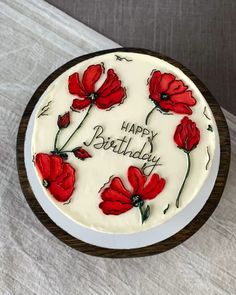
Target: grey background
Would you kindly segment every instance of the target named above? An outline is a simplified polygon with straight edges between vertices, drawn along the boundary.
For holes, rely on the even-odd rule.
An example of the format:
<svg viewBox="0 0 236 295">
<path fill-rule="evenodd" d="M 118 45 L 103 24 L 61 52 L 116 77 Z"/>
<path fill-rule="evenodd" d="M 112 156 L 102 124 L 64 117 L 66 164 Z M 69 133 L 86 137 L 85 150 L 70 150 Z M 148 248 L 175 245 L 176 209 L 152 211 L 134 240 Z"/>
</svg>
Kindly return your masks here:
<svg viewBox="0 0 236 295">
<path fill-rule="evenodd" d="M 50 3 L 75 18 L 123 46 L 130 47 L 141 47 L 158 51 L 171 57 L 182 63 L 196 74 L 206 85 L 223 107 L 236 115 L 236 0 L 140 0 L 66 0 L 46 0 Z"/>
</svg>

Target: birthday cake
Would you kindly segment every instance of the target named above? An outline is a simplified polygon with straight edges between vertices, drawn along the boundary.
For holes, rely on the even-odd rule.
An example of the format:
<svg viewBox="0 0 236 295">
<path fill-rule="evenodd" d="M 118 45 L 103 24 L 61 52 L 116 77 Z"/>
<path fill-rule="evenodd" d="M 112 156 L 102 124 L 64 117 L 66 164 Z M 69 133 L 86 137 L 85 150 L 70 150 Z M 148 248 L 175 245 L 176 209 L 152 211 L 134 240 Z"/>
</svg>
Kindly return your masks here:
<svg viewBox="0 0 236 295">
<path fill-rule="evenodd" d="M 38 181 L 42 186 L 44 196 L 63 214 L 81 226 L 105 233 L 133 233 L 143 231 L 160 225 L 171 219 L 197 197 L 201 188 L 205 185 L 210 172 L 216 145 L 216 124 L 210 108 L 202 94 L 192 80 L 177 67 L 157 57 L 139 53 L 118 51 L 96 56 L 85 60 L 68 69 L 51 83 L 40 99 L 34 118 L 32 145 L 32 164 Z"/>
</svg>

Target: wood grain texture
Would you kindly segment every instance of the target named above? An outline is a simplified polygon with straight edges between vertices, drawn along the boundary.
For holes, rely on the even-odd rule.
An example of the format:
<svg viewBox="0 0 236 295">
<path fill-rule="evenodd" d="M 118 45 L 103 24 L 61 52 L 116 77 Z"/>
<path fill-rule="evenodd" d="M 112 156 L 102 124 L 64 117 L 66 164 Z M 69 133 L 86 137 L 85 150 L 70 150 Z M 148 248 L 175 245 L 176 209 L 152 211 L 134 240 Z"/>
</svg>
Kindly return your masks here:
<svg viewBox="0 0 236 295">
<path fill-rule="evenodd" d="M 48 86 L 62 73 L 72 66 L 88 58 L 101 54 L 116 51 L 117 49 L 108 50 L 90 54 L 80 57 L 74 59 L 62 66 L 50 75 L 37 89 L 27 106 L 22 118 L 18 132 L 17 143 L 17 158 L 18 170 L 21 186 L 27 201 L 31 208 L 39 219 L 48 229 L 53 234 L 68 245 L 76 249 L 91 255 L 116 258 L 145 256 L 160 253 L 170 249 L 176 246 L 184 241 L 192 235 L 203 225 L 213 212 L 217 205 L 221 197 L 226 181 L 229 168 L 230 158 L 230 141 L 228 128 L 223 114 L 218 104 L 203 83 L 199 81 L 196 76 L 182 65 L 170 58 L 148 50 L 129 48 L 123 48 L 118 51 L 124 51 L 138 52 L 155 56 L 161 58 L 178 67 L 194 82 L 208 102 L 214 115 L 217 124 L 220 137 L 221 155 L 220 166 L 216 182 L 213 190 L 206 204 L 196 217 L 183 229 L 175 235 L 159 243 L 147 247 L 127 250 L 115 250 L 102 248 L 87 244 L 69 235 L 55 224 L 51 220 L 39 205 L 31 189 L 28 181 L 24 164 L 24 142 L 28 121 L 36 103 Z"/>
<path fill-rule="evenodd" d="M 236 39 L 235 35 L 236 25 L 236 0 L 161 0 L 118 0 L 114 1 L 106 0 L 98 1 L 100 0 L 46 0 L 49 2 L 85 24 L 125 47 L 136 47 L 147 48 L 170 56 L 184 64 L 193 70 L 200 79 L 204 81 L 220 104 L 231 112 L 236 114 L 236 83 L 234 82 L 236 74 Z"/>
</svg>

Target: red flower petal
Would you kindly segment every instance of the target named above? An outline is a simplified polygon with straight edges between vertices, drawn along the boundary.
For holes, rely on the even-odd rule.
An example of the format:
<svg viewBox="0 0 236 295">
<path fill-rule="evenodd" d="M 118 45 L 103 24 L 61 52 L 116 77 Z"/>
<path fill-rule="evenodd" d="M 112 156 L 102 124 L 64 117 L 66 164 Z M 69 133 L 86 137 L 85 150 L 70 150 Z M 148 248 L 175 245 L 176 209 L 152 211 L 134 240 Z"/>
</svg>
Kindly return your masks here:
<svg viewBox="0 0 236 295">
<path fill-rule="evenodd" d="M 181 121 L 181 125 L 186 128 L 190 119 L 189 120 L 187 116 L 186 116 L 184 117 L 183 117 Z"/>
<path fill-rule="evenodd" d="M 78 158 L 78 159 L 85 160 L 87 158 L 93 157 L 86 151 L 86 150 L 80 147 L 76 147 L 78 148 L 73 149 L 74 156 Z"/>
<path fill-rule="evenodd" d="M 74 188 L 75 176 L 75 171 L 70 164 L 66 163 L 64 163 L 63 168 L 63 173 L 54 181 L 50 183 L 48 188 L 50 192 L 58 201 L 63 202 L 67 201 L 71 196 L 73 192 Z"/>
<path fill-rule="evenodd" d="M 110 187 L 104 189 L 101 195 L 101 198 L 105 201 L 117 201 L 121 203 L 132 204 L 131 201 L 131 194 L 124 186 L 121 180 L 117 177 L 113 179 L 112 180 L 110 186 Z"/>
<path fill-rule="evenodd" d="M 120 89 L 121 87 L 121 81 L 117 79 L 113 79 L 110 84 L 110 86 L 106 88 L 102 91 L 99 91 L 97 92 L 99 96 L 104 97 L 108 96 L 113 93 Z"/>
<path fill-rule="evenodd" d="M 98 90 L 97 92 L 98 96 L 95 103 L 96 103 L 97 107 L 101 109 L 105 109 L 109 108 L 115 104 L 118 104 L 122 102 L 122 100 L 125 96 L 125 92 L 124 88 L 121 87 L 121 83 L 113 69 L 109 69 L 107 73 L 107 77 L 103 84 Z"/>
<path fill-rule="evenodd" d="M 128 211 L 129 210 L 133 207 L 131 204 L 125 204 L 118 202 L 108 201 L 104 201 L 99 204 L 100 209 L 102 209 L 103 213 L 109 215 L 107 214 L 118 215 Z"/>
<path fill-rule="evenodd" d="M 59 129 L 66 128 L 69 126 L 70 122 L 70 113 L 68 112 L 63 115 L 59 115 L 58 117 L 57 124 L 59 128 Z"/>
<path fill-rule="evenodd" d="M 154 198 L 160 193 L 161 193 L 165 185 L 165 179 L 162 178 L 160 179 L 158 174 L 153 174 L 150 179 L 146 186 L 144 188 L 142 194 L 142 199 L 145 200 L 150 200 Z"/>
<path fill-rule="evenodd" d="M 73 167 L 68 163 L 63 163 L 63 172 L 56 180 L 57 183 L 65 188 L 66 189 L 70 189 L 73 184 L 75 180 L 75 171 Z"/>
<path fill-rule="evenodd" d="M 200 130 L 196 127 L 196 123 L 192 122 L 191 123 L 189 128 L 190 130 L 191 136 L 189 136 L 189 138 L 187 142 L 187 150 L 189 151 L 195 148 L 199 142 L 200 140 Z"/>
<path fill-rule="evenodd" d="M 180 103 L 176 104 L 169 110 L 175 111 L 173 112 L 181 114 L 186 114 L 191 115 L 192 113 L 192 111 L 187 105 Z"/>
<path fill-rule="evenodd" d="M 118 90 L 105 97 L 99 96 L 96 100 L 95 102 L 97 107 L 101 109 L 107 109 L 116 104 L 120 104 L 125 96 L 125 92 L 123 88 L 119 88 Z"/>
<path fill-rule="evenodd" d="M 100 63 L 96 65 L 92 65 L 88 67 L 85 71 L 83 75 L 82 82 L 83 85 L 88 94 L 96 92 L 95 91 L 95 84 L 98 80 L 100 77 L 102 73 L 103 69 Z"/>
<path fill-rule="evenodd" d="M 176 113 L 182 114 L 186 114 L 190 115 L 192 114 L 192 110 L 189 107 L 189 106 L 183 103 L 176 103 L 176 104 L 171 101 L 172 100 L 167 101 L 161 100 L 159 103 L 160 106 L 163 110 L 168 111 L 172 111 Z"/>
<path fill-rule="evenodd" d="M 129 198 L 131 197 L 131 195 L 130 191 L 127 190 L 124 185 L 122 181 L 119 177 L 116 177 L 112 179 L 110 186 L 113 190 L 115 190 L 120 193 Z"/>
<path fill-rule="evenodd" d="M 184 85 L 183 81 L 179 80 L 175 80 L 173 81 L 169 84 L 169 85 L 168 89 L 166 93 L 169 95 L 172 95 L 185 92 L 186 91 L 188 87 Z"/>
<path fill-rule="evenodd" d="M 184 138 L 182 135 L 183 126 L 179 124 L 176 129 L 174 136 L 174 140 L 178 147 L 183 148 L 184 148 L 185 145 Z"/>
<path fill-rule="evenodd" d="M 159 93 L 167 93 L 167 91 L 171 82 L 175 80 L 175 76 L 169 73 L 165 73 L 161 75 L 161 81 L 160 81 L 158 89 Z"/>
<path fill-rule="evenodd" d="M 79 79 L 79 73 L 73 73 L 73 74 L 69 76 L 68 83 L 68 88 L 70 93 L 74 95 L 78 95 L 79 97 L 84 98 L 86 97 L 88 93 L 87 94 L 82 84 Z"/>
<path fill-rule="evenodd" d="M 54 181 L 58 176 L 62 174 L 63 170 L 63 161 L 61 157 L 59 156 L 52 155 L 50 158 L 50 176 L 47 178 L 45 179 L 48 181 Z"/>
<path fill-rule="evenodd" d="M 62 202 L 66 202 L 71 196 L 73 192 L 73 188 L 65 189 L 61 186 L 59 185 L 55 182 L 54 182 L 50 184 L 49 188 L 48 188 L 50 192 L 57 201 Z"/>
<path fill-rule="evenodd" d="M 174 140 L 179 148 L 183 149 L 186 151 L 190 151 L 197 146 L 200 140 L 200 130 L 197 128 L 196 123 L 192 121 L 185 116 L 181 121 L 179 125 L 176 128 L 174 136 Z"/>
<path fill-rule="evenodd" d="M 42 153 L 38 153 L 35 157 L 35 162 L 36 166 L 40 173 L 42 178 L 44 179 L 48 179 L 50 176 L 51 167 L 50 160 L 50 156 L 47 154 Z"/>
<path fill-rule="evenodd" d="M 40 173 L 43 180 L 46 180 L 48 184 L 47 188 L 53 196 L 56 199 L 61 202 L 67 201 L 71 196 L 74 189 L 75 175 L 75 171 L 73 167 L 68 163 L 64 163 L 61 157 L 55 155 L 51 155 L 40 153 L 36 155 L 35 164 Z"/>
<path fill-rule="evenodd" d="M 61 157 L 55 155 L 51 155 L 40 153 L 36 155 L 36 166 L 40 172 L 41 175 L 43 179 L 49 182 L 54 181 L 63 171 L 63 161 Z"/>
<path fill-rule="evenodd" d="M 98 95 L 103 97 L 108 95 L 113 92 L 117 90 L 121 87 L 121 83 L 119 79 L 118 78 L 117 74 L 115 73 L 113 69 L 109 69 L 107 72 L 107 76 L 106 79 L 102 85 L 97 91 L 97 93 Z"/>
<path fill-rule="evenodd" d="M 132 200 L 123 194 L 109 187 L 104 189 L 101 195 L 102 200 L 107 201 L 115 201 L 126 204 L 132 204 L 131 201 Z"/>
<path fill-rule="evenodd" d="M 155 71 L 152 76 L 149 83 L 149 89 L 150 95 L 152 99 L 158 102 L 160 99 L 159 90 L 158 92 L 159 86 L 159 84 L 161 79 L 161 75 L 160 71 Z"/>
<path fill-rule="evenodd" d="M 143 191 L 144 185 L 146 181 L 146 176 L 142 174 L 142 172 L 137 167 L 131 166 L 130 166 L 128 170 L 128 179 L 130 183 L 133 188 L 133 194 L 141 195 Z"/>
<path fill-rule="evenodd" d="M 73 100 L 72 107 L 73 110 L 77 110 L 79 111 L 85 108 L 91 104 L 91 100 L 87 98 L 83 99 L 85 100 L 75 99 Z"/>
<path fill-rule="evenodd" d="M 103 201 L 98 205 L 102 210 L 104 214 L 109 214 L 118 215 L 123 213 L 129 210 L 133 207 L 140 204 L 136 202 L 141 202 L 146 200 L 150 200 L 156 197 L 163 189 L 165 185 L 165 179 L 159 178 L 158 174 L 153 174 L 150 179 L 148 183 L 144 188 L 146 181 L 146 177 L 137 167 L 131 166 L 128 169 L 128 179 L 133 189 L 132 193 L 126 189 L 123 183 L 120 178 L 116 177 L 112 180 L 110 186 L 102 191 L 101 197 Z"/>
<path fill-rule="evenodd" d="M 192 111 L 189 106 L 193 106 L 197 103 L 195 99 L 192 95 L 192 91 L 186 89 L 189 88 L 180 80 L 176 80 L 175 76 L 169 73 L 162 74 L 158 71 L 153 73 L 153 74 L 150 80 L 149 85 L 150 98 L 164 111 L 172 111 L 176 113 L 183 114 L 192 114 Z"/>
<path fill-rule="evenodd" d="M 171 101 L 173 101 L 175 103 L 183 103 L 190 106 L 194 106 L 196 104 L 196 100 L 195 99 L 192 95 L 192 91 L 186 91 L 186 92 L 175 94 L 170 96 Z"/>
</svg>

